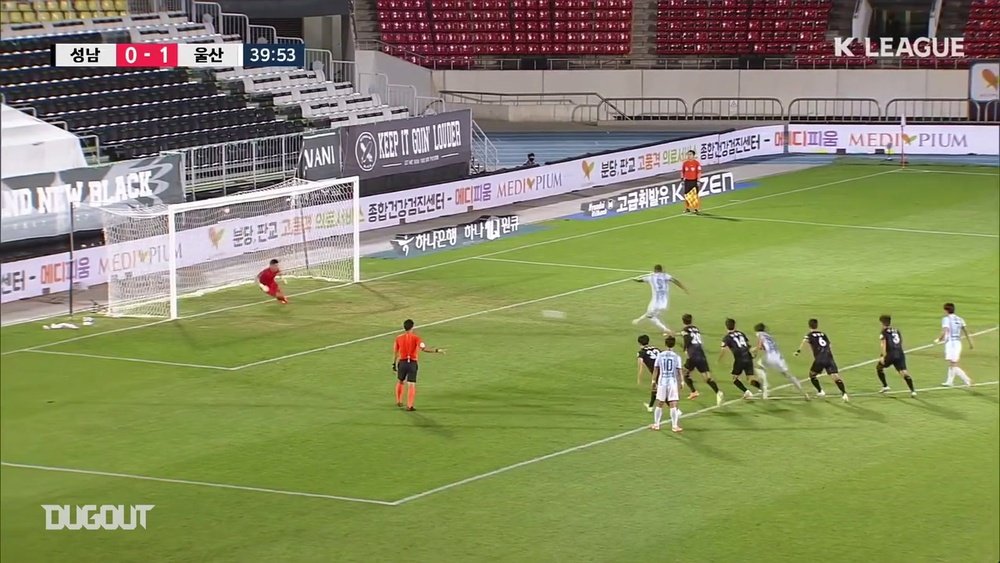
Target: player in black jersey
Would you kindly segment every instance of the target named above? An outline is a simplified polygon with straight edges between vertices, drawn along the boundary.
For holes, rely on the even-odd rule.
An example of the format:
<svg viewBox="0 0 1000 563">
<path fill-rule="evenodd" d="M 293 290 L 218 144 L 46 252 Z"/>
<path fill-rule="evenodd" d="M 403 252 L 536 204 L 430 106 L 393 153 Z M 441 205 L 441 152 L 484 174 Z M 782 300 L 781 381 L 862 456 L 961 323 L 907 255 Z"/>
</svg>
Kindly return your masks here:
<svg viewBox="0 0 1000 563">
<path fill-rule="evenodd" d="M 884 314 L 879 317 L 882 328 L 879 336 L 881 349 L 880 358 L 876 366 L 876 373 L 882 385 L 881 393 L 888 393 L 891 388 L 887 385 L 884 368 L 892 366 L 897 372 L 901 374 L 910 391 L 911 397 L 917 397 L 913 381 L 907 369 L 901 334 L 897 329 L 891 326 L 892 319 L 890 315 Z"/>
<path fill-rule="evenodd" d="M 743 394 L 743 399 L 749 399 L 753 397 L 753 393 L 749 391 L 740 379 L 740 375 L 746 375 L 749 379 L 750 384 L 757 388 L 762 390 L 765 398 L 767 397 L 767 389 L 761 385 L 755 376 L 753 360 L 750 341 L 747 336 L 736 328 L 736 321 L 729 317 L 725 322 L 727 333 L 722 340 L 719 361 L 723 359 L 727 348 L 732 354 L 734 359 L 732 371 L 733 383 Z"/>
<path fill-rule="evenodd" d="M 799 355 L 804 345 L 808 344 L 813 352 L 814 360 L 809 371 L 809 379 L 817 391 L 817 397 L 822 398 L 826 395 L 818 379 L 818 375 L 824 371 L 832 378 L 842 394 L 842 400 L 846 402 L 849 400 L 844 383 L 841 377 L 831 349 L 829 337 L 823 332 L 818 329 L 818 319 L 809 319 L 808 324 L 810 331 L 806 334 L 795 353 L 795 357 Z"/>
<path fill-rule="evenodd" d="M 706 382 L 716 395 L 717 405 L 721 405 L 724 399 L 724 395 L 712 377 L 708 363 L 707 356 L 703 347 L 703 337 L 699 329 L 693 325 L 693 318 L 691 314 L 682 315 L 683 328 L 681 332 L 683 339 L 683 350 L 686 357 L 682 373 L 685 383 L 691 390 L 688 399 L 696 399 L 699 395 L 691 378 L 691 373 L 695 370 L 702 374 Z"/>
<path fill-rule="evenodd" d="M 637 354 L 637 365 L 638 369 L 637 376 L 637 384 L 641 383 L 641 379 L 644 369 L 652 377 L 654 372 L 655 362 L 661 351 L 655 347 L 650 345 L 650 339 L 648 335 L 640 335 L 637 340 L 641 347 Z M 652 380 L 650 400 L 646 407 L 648 412 L 653 412 L 656 400 L 656 392 L 657 382 L 654 376 Z"/>
</svg>

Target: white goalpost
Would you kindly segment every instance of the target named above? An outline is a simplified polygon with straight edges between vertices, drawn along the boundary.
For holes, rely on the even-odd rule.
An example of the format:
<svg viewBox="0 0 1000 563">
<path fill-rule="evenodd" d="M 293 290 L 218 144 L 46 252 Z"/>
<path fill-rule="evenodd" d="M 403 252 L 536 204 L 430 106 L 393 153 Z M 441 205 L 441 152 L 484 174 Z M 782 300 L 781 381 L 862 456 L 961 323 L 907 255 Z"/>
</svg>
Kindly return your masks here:
<svg viewBox="0 0 1000 563">
<path fill-rule="evenodd" d="M 360 282 L 360 199 L 358 177 L 317 181 L 292 179 L 272 187 L 194 202 L 144 208 L 114 207 L 101 208 L 108 263 L 128 261 L 128 268 L 110 268 L 115 273 L 109 274 L 107 313 L 112 316 L 178 319 L 181 299 L 257 282 L 255 277 L 273 259 L 278 259 L 283 278 L 296 277 L 343 284 Z"/>
</svg>

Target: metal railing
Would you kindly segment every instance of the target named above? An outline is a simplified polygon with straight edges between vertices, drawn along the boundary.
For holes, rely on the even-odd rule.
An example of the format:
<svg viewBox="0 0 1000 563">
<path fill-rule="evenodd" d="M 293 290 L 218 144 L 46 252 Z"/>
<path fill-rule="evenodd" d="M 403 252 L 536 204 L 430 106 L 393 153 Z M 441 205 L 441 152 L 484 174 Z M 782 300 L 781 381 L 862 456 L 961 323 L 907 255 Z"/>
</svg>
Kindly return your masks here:
<svg viewBox="0 0 1000 563">
<path fill-rule="evenodd" d="M 182 154 L 184 163 L 184 185 L 193 198 L 199 192 L 210 190 L 221 190 L 224 195 L 231 188 L 255 187 L 295 177 L 302 144 L 302 133 L 284 135 L 177 149 L 169 152 Z"/>
<path fill-rule="evenodd" d="M 553 104 L 571 106 L 564 114 L 572 113 L 572 122 L 594 124 L 609 121 L 678 120 L 748 120 L 858 122 L 896 121 L 903 115 L 913 122 L 948 122 L 963 121 L 989 123 L 1000 123 L 1000 101 L 974 102 L 958 98 L 898 98 L 888 101 L 884 109 L 877 100 L 868 98 L 795 98 L 786 105 L 776 97 L 708 97 L 696 99 L 689 105 L 681 98 L 614 97 L 606 98 L 594 92 L 532 93 L 512 93 L 478 92 L 444 90 L 440 93 L 447 101 L 470 104 L 546 107 Z"/>
<path fill-rule="evenodd" d="M 694 101 L 689 115 L 690 119 L 713 120 L 773 119 L 780 119 L 784 114 L 784 109 L 780 100 L 776 98 L 764 97 L 739 97 L 735 98 L 723 97 L 704 97 Z"/>
<path fill-rule="evenodd" d="M 970 118 L 970 104 L 968 99 L 957 98 L 941 99 L 899 98 L 888 102 L 884 109 L 883 116 L 888 119 L 898 119 L 904 116 L 910 121 L 917 122 L 943 122 Z"/>
<path fill-rule="evenodd" d="M 788 110 L 785 116 L 790 121 L 828 121 L 832 118 L 841 121 L 866 121 L 879 120 L 882 116 L 881 108 L 877 100 L 865 98 L 797 98 L 789 102 Z"/>
<path fill-rule="evenodd" d="M 499 154 L 496 147 L 477 123 L 473 119 L 472 124 L 472 137 L 471 141 L 473 157 L 473 162 L 469 164 L 473 173 L 484 171 L 492 171 L 500 168 Z"/>
<path fill-rule="evenodd" d="M 267 44 L 282 43 L 293 43 L 300 44 L 304 41 L 299 38 L 280 37 L 273 26 L 266 26 L 251 24 L 249 18 L 245 14 L 225 13 L 220 4 L 213 2 L 192 1 L 189 5 L 188 13 L 192 21 L 214 27 L 217 33 L 224 35 L 238 35 L 243 43 L 263 43 Z"/>
</svg>

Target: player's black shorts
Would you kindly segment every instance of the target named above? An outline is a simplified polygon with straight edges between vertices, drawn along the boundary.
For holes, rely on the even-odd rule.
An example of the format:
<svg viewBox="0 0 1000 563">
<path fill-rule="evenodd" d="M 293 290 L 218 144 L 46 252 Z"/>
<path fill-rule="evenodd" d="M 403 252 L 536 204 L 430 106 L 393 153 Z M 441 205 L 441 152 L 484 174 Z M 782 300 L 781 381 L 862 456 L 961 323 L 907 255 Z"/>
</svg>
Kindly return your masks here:
<svg viewBox="0 0 1000 563">
<path fill-rule="evenodd" d="M 405 381 L 408 382 L 415 383 L 417 379 L 418 365 L 416 361 L 401 360 L 397 364 L 397 379 L 401 382 Z"/>
<path fill-rule="evenodd" d="M 816 358 L 810 368 L 810 374 L 818 374 L 825 371 L 828 374 L 834 374 L 839 373 L 838 367 L 833 357 L 832 356 L 827 358 Z"/>
<path fill-rule="evenodd" d="M 748 357 L 746 358 L 738 358 L 734 360 L 732 371 L 731 373 L 734 377 L 743 374 L 750 376 L 754 376 L 754 367 L 752 358 Z"/>
<path fill-rule="evenodd" d="M 883 368 L 888 367 L 892 367 L 899 371 L 903 371 L 907 370 L 905 355 L 901 355 L 897 356 L 886 356 L 883 362 L 879 362 L 882 364 Z"/>
<path fill-rule="evenodd" d="M 708 361 L 704 356 L 695 356 L 691 357 L 688 357 L 685 362 L 683 368 L 689 372 L 694 371 L 704 374 L 710 372 Z"/>
<path fill-rule="evenodd" d="M 698 188 L 698 184 L 699 184 L 698 180 L 692 180 L 684 179 L 684 188 L 685 194 L 693 190 Z"/>
</svg>

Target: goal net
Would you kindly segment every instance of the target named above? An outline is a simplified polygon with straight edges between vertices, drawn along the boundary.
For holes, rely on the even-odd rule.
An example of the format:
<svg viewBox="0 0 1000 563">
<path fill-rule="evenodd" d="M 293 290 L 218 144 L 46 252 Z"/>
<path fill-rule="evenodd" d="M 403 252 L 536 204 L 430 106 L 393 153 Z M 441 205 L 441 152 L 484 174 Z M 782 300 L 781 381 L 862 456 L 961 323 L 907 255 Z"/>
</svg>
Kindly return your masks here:
<svg viewBox="0 0 1000 563">
<path fill-rule="evenodd" d="M 143 208 L 101 208 L 108 262 L 128 260 L 128 268 L 115 268 L 108 282 L 108 314 L 113 316 L 179 318 L 181 299 L 257 282 L 256 277 L 272 259 L 278 259 L 283 277 L 309 278 L 329 283 L 354 283 L 360 281 L 360 203 L 358 178 L 316 181 L 293 179 L 271 187 L 218 198 L 172 205 Z"/>
</svg>

